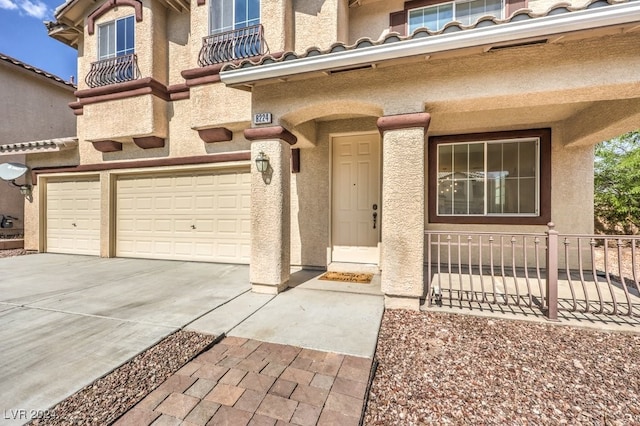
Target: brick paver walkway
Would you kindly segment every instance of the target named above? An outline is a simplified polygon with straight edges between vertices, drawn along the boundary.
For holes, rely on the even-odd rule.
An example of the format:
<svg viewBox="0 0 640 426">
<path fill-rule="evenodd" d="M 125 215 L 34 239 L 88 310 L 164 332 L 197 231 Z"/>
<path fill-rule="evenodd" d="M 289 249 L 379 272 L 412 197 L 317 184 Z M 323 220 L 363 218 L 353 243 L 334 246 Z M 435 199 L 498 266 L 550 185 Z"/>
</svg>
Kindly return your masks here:
<svg viewBox="0 0 640 426">
<path fill-rule="evenodd" d="M 116 422 L 116 426 L 175 425 L 287 425 L 358 425 L 362 411 L 372 360 L 368 359 L 232 337 L 228 337 L 183 367 Z"/>
</svg>

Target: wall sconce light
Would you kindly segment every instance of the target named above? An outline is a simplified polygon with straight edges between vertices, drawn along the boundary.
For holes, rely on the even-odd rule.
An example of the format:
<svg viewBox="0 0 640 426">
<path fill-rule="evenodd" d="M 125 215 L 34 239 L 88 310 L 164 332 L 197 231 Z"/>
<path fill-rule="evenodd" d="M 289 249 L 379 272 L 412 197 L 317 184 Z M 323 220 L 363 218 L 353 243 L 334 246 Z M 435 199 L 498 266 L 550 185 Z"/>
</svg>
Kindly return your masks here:
<svg viewBox="0 0 640 426">
<path fill-rule="evenodd" d="M 267 155 L 262 151 L 261 150 L 255 160 L 257 170 L 261 173 L 264 174 L 269 168 L 269 159 Z"/>
<path fill-rule="evenodd" d="M 32 193 L 32 185 L 28 184 L 24 185 L 20 185 L 19 188 L 21 194 L 26 197 L 31 197 Z M 15 184 L 15 183 L 13 184 L 17 186 L 19 186 Z"/>
</svg>

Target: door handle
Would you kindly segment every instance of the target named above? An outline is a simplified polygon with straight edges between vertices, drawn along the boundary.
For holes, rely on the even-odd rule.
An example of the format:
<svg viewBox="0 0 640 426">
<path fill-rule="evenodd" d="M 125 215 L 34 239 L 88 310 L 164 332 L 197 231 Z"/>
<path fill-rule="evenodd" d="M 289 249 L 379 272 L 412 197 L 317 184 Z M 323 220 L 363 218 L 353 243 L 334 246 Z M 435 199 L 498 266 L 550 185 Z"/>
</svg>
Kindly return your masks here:
<svg viewBox="0 0 640 426">
<path fill-rule="evenodd" d="M 376 229 L 377 216 L 378 216 L 377 212 L 374 211 L 373 214 L 373 229 Z"/>
</svg>

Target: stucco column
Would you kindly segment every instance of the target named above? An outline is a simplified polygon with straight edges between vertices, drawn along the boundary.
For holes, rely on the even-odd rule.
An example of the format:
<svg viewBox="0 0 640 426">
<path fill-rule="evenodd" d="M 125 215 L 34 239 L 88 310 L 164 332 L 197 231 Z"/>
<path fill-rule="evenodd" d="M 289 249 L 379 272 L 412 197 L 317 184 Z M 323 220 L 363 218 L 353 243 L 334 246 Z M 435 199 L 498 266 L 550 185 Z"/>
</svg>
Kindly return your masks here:
<svg viewBox="0 0 640 426">
<path fill-rule="evenodd" d="M 280 126 L 264 128 L 255 128 L 244 130 L 245 138 L 252 141 L 251 148 L 251 245 L 250 280 L 253 292 L 275 294 L 285 289 L 290 275 L 290 169 L 291 152 L 290 145 L 296 142 L 295 136 Z M 259 173 L 254 160 L 262 152 L 269 158 L 269 169 L 264 173 Z"/>
<path fill-rule="evenodd" d="M 430 122 L 430 115 L 426 113 L 416 113 L 381 117 L 377 123 L 383 138 L 382 146 L 383 172 L 381 225 L 382 229 L 382 290 L 385 295 L 385 307 L 392 308 L 419 309 L 420 298 L 423 294 L 424 231 L 425 213 L 425 134 Z"/>
</svg>

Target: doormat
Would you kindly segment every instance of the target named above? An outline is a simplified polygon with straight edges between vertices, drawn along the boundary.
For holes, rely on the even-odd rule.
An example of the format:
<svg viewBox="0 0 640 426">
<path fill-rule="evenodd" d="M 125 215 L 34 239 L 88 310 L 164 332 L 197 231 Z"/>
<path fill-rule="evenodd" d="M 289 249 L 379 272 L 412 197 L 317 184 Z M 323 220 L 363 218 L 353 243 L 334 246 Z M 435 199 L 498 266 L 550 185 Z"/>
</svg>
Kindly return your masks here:
<svg viewBox="0 0 640 426">
<path fill-rule="evenodd" d="M 319 277 L 319 279 L 324 280 L 336 281 L 345 282 L 366 284 L 370 283 L 373 277 L 373 274 L 367 273 L 359 273 L 337 272 L 328 272 Z"/>
</svg>

